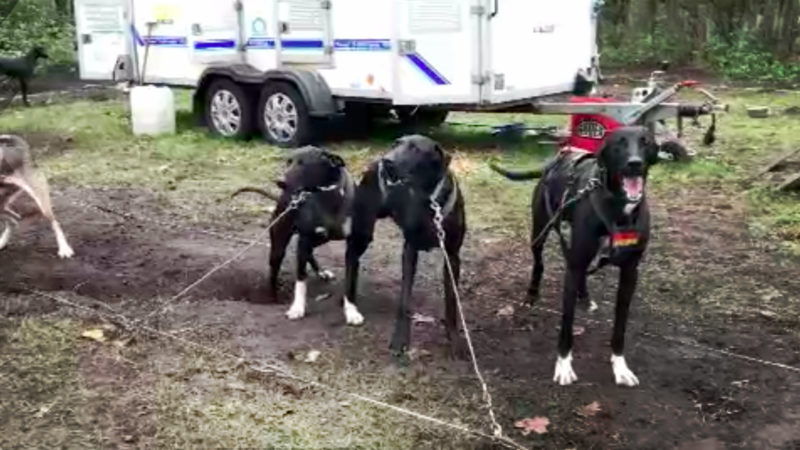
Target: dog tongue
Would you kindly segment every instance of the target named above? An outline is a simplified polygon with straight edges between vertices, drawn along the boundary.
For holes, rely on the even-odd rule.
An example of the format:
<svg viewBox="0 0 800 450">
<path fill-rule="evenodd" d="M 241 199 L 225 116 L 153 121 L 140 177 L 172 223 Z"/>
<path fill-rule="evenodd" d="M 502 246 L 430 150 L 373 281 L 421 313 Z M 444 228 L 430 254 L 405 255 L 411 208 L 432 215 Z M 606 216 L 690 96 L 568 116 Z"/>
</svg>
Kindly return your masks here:
<svg viewBox="0 0 800 450">
<path fill-rule="evenodd" d="M 625 192 L 629 199 L 638 199 L 641 197 L 643 189 L 643 181 L 642 177 L 623 177 L 623 188 Z"/>
</svg>

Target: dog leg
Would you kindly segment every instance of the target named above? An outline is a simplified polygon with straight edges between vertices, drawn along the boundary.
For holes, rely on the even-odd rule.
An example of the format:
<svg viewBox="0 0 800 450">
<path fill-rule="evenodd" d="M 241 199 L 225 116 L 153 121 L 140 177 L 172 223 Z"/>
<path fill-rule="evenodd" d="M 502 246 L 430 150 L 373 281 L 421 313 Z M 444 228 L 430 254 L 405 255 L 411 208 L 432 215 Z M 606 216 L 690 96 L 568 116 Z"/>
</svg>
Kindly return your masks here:
<svg viewBox="0 0 800 450">
<path fill-rule="evenodd" d="M 416 272 L 418 257 L 418 252 L 408 241 L 404 245 L 402 266 L 403 270 L 402 277 L 402 290 L 400 300 L 396 312 L 396 317 L 395 328 L 390 345 L 390 348 L 396 357 L 402 357 L 406 352 L 408 348 L 410 340 L 410 318 L 409 303 L 411 299 L 413 285 Z"/>
<path fill-rule="evenodd" d="M 559 354 L 555 369 L 554 381 L 563 386 L 571 384 L 578 380 L 572 366 L 573 326 L 577 294 L 577 287 L 581 278 L 586 276 L 585 270 L 576 269 L 575 267 L 568 267 L 564 280 L 563 292 L 562 321 L 558 346 L 558 352 Z"/>
<path fill-rule="evenodd" d="M 585 277 L 580 283 L 578 287 L 578 304 L 584 309 L 589 312 L 595 312 L 598 308 L 597 303 L 590 299 L 588 292 L 587 284 L 587 280 Z"/>
<path fill-rule="evenodd" d="M 292 227 L 290 223 L 286 222 L 282 222 L 275 225 L 270 231 L 269 283 L 270 296 L 277 297 L 278 281 L 281 265 L 286 253 L 286 249 L 292 237 Z M 277 214 L 281 214 L 282 210 L 275 209 Z"/>
<path fill-rule="evenodd" d="M 634 262 L 623 265 L 620 269 L 620 273 L 614 326 L 612 340 L 611 339 L 612 353 L 611 362 L 616 384 L 631 387 L 637 386 L 640 383 L 637 377 L 628 367 L 624 355 L 624 348 L 625 334 L 630 305 L 638 280 L 638 262 Z"/>
<path fill-rule="evenodd" d="M 455 293 L 453 289 L 453 280 L 457 288 L 460 282 L 460 268 L 461 264 L 459 251 L 460 243 L 457 245 L 446 245 L 448 257 L 450 261 L 454 277 L 455 278 L 451 279 L 447 266 L 443 266 L 443 274 L 445 298 L 445 326 L 447 337 L 451 347 L 451 353 L 455 358 L 463 359 L 467 357 L 467 353 L 464 341 L 460 336 L 458 330 L 458 311 Z"/>
<path fill-rule="evenodd" d="M 297 253 L 297 277 L 294 294 L 294 300 L 290 308 L 285 315 L 291 320 L 297 320 L 305 317 L 307 298 L 307 270 L 306 270 L 313 247 L 310 241 L 302 235 L 298 238 Z"/>
<path fill-rule="evenodd" d="M 326 269 L 322 269 L 315 257 L 312 253 L 309 259 L 309 263 L 312 268 L 316 274 L 322 281 L 327 282 L 333 281 L 335 278 L 335 274 L 331 271 Z"/>
<path fill-rule="evenodd" d="M 543 251 L 547 238 L 547 234 L 542 235 L 545 226 L 550 219 L 545 206 L 543 196 L 539 193 L 540 189 L 537 185 L 534 195 L 534 199 L 531 235 L 531 250 L 533 258 L 533 265 L 530 283 L 528 291 L 529 299 L 531 304 L 538 300 L 542 277 L 544 272 Z M 539 238 L 539 242 L 535 241 Z"/>
<path fill-rule="evenodd" d="M 4 178 L 6 183 L 15 185 L 29 195 L 37 205 L 44 217 L 51 223 L 51 227 L 55 235 L 58 247 L 58 256 L 61 258 L 71 258 L 75 253 L 68 243 L 59 223 L 55 218 L 52 208 L 49 193 L 49 189 L 46 182 L 43 178 L 30 177 L 24 178 L 13 176 Z"/>
<path fill-rule="evenodd" d="M 345 294 L 343 298 L 343 309 L 347 325 L 357 326 L 363 324 L 364 318 L 357 306 L 357 292 L 360 258 L 368 248 L 373 236 L 381 201 L 380 195 L 377 185 L 371 184 L 365 181 L 366 184 L 359 185 L 355 195 L 351 225 L 351 233 L 347 236 L 345 283 Z"/>
<path fill-rule="evenodd" d="M 21 93 L 22 93 L 23 103 L 26 107 L 30 107 L 31 106 L 28 100 L 28 88 L 27 81 L 23 79 L 20 79 Z"/>
</svg>

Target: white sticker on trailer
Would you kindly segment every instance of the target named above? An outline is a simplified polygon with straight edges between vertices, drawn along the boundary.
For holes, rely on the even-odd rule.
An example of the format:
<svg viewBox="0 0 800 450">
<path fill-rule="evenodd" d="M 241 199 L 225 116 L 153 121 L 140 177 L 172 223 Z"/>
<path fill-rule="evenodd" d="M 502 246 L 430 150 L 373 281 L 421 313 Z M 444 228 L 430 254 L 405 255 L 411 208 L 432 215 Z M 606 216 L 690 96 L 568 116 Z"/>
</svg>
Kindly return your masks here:
<svg viewBox="0 0 800 450">
<path fill-rule="evenodd" d="M 111 0 L 98 0 L 91 2 L 87 2 L 83 4 L 83 17 L 85 21 L 85 32 L 89 33 L 106 32 L 115 32 L 122 29 L 122 19 L 118 2 Z"/>
<path fill-rule="evenodd" d="M 461 2 L 458 0 L 409 0 L 409 28 L 411 33 L 428 33 L 435 32 L 439 33 L 456 32 L 461 31 Z"/>
</svg>

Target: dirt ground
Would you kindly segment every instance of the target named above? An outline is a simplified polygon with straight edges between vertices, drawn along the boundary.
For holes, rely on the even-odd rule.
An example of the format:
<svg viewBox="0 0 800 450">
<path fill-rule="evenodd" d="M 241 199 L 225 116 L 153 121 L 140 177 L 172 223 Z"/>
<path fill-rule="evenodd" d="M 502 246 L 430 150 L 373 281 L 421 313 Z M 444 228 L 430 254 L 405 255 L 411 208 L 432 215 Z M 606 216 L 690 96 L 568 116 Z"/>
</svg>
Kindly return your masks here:
<svg viewBox="0 0 800 450">
<path fill-rule="evenodd" d="M 591 280 L 590 290 L 602 308 L 587 321 L 579 321 L 586 331 L 576 338 L 575 367 L 580 379 L 577 385 L 561 389 L 551 382 L 557 330 L 560 259 L 551 256 L 542 304 L 532 310 L 516 306 L 512 317 L 499 317 L 496 311 L 523 299 L 529 268 L 527 243 L 471 234 L 464 250 L 463 295 L 479 358 L 493 392 L 503 426 L 518 438 L 511 425 L 535 405 L 539 412 L 544 404 L 553 426 L 549 434 L 530 443 L 547 448 L 745 448 L 800 449 L 800 373 L 715 353 L 698 345 L 800 367 L 797 294 L 800 290 L 796 264 L 748 237 L 741 212 L 723 192 L 682 192 L 680 196 L 662 196 L 652 201 L 655 211 L 655 243 L 649 254 L 628 334 L 628 359 L 643 384 L 634 390 L 614 386 L 610 368 L 608 342 L 615 281 L 611 270 Z M 154 296 L 165 300 L 245 244 L 184 229 L 125 219 L 90 208 L 93 204 L 166 223 L 173 220 L 146 191 L 82 190 L 58 186 L 55 197 L 58 214 L 78 255 L 66 263 L 55 261 L 55 244 L 49 229 L 39 222 L 25 223 L 3 257 L 0 292 L 11 295 L 28 288 L 94 298 L 133 314 L 154 309 Z M 308 317 L 299 323 L 284 320 L 292 283 L 285 281 L 279 303 L 264 303 L 265 248 L 261 246 L 214 276 L 161 315 L 155 322 L 226 328 L 227 334 L 204 335 L 209 342 L 257 359 L 282 359 L 299 345 L 362 348 L 368 356 L 388 366 L 387 346 L 400 279 L 398 234 L 389 223 L 380 225 L 375 243 L 363 261 L 362 301 L 367 333 L 353 333 L 345 328 L 336 301 L 339 285 L 311 284 L 311 299 L 328 292 L 332 296 L 312 303 Z M 119 444 L 135 434 L 141 443 L 154 429 L 145 394 L 134 395 L 150 381 L 95 351 L 83 351 L 80 360 L 90 384 L 116 391 L 126 403 L 117 412 Z M 423 371 L 455 370 L 465 386 L 472 383 L 469 367 L 446 357 L 443 332 L 438 325 L 415 325 L 413 346 L 427 356 Z M 423 257 L 415 290 L 416 312 L 441 317 L 438 257 Z M 245 239 L 256 236 L 264 223 L 242 226 L 236 216 L 226 223 L 204 224 L 202 228 Z M 341 276 L 343 245 L 336 243 L 320 249 L 320 261 Z M 575 412 L 597 400 L 602 413 L 584 418 Z M 291 255 L 284 264 L 283 281 L 292 279 Z M 31 314 L 30 306 L 7 310 L 8 316 Z M 141 414 L 131 419 L 130 406 L 140 406 Z M 703 304 L 704 300 L 724 302 L 721 308 Z M 55 305 L 37 306 L 51 313 Z M 693 198 L 690 204 L 672 199 Z"/>
</svg>

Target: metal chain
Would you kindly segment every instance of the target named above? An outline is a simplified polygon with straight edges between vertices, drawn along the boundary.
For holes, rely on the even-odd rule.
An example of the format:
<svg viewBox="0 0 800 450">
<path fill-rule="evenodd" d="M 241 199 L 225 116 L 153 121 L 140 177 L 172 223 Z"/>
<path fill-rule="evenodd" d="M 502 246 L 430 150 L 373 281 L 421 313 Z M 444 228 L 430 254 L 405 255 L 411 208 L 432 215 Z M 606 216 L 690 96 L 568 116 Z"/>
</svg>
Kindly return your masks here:
<svg viewBox="0 0 800 450">
<path fill-rule="evenodd" d="M 200 278 L 169 299 L 165 304 L 149 313 L 137 321 L 137 324 L 145 321 L 154 315 L 162 312 L 176 300 L 190 291 L 209 278 L 215 273 L 233 262 L 239 258 L 265 238 L 272 228 L 289 213 L 299 208 L 307 199 L 311 194 L 307 191 L 300 191 L 294 195 L 286 209 L 272 221 L 256 240 L 253 241 L 240 251 L 222 263 L 216 266 Z"/>
<path fill-rule="evenodd" d="M 494 412 L 492 398 L 487 385 L 482 375 L 478 365 L 477 359 L 462 307 L 459 293 L 454 274 L 445 244 L 445 231 L 443 227 L 443 216 L 441 207 L 436 200 L 431 199 L 431 208 L 433 212 L 433 223 L 435 227 L 439 244 L 450 279 L 462 327 L 464 331 L 465 339 L 469 350 L 474 371 L 479 382 L 483 393 L 483 399 L 487 404 L 489 416 L 492 426 L 494 436 L 501 439 L 507 439 L 503 434 L 502 428 L 498 422 Z"/>
</svg>

